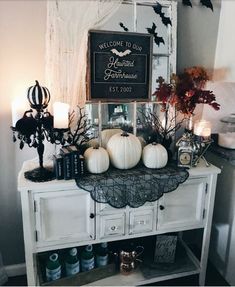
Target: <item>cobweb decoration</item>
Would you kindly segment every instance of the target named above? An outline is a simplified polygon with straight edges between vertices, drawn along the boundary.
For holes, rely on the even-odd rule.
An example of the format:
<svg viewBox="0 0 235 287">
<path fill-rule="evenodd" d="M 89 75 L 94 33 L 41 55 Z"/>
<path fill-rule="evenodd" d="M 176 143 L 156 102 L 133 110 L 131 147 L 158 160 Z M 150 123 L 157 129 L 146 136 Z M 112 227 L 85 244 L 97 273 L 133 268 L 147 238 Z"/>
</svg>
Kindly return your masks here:
<svg viewBox="0 0 235 287">
<path fill-rule="evenodd" d="M 76 179 L 77 186 L 89 192 L 93 200 L 100 203 L 107 203 L 115 208 L 121 208 L 128 206 L 135 208 L 142 206 L 147 202 L 152 202 L 158 200 L 163 194 L 174 190 L 188 178 L 189 174 L 186 169 L 177 167 L 175 164 L 171 164 L 161 169 L 149 169 L 141 165 L 138 166 L 132 169 L 123 171 L 112 167 L 106 172 L 102 174 L 88 174 L 79 179 Z"/>
</svg>

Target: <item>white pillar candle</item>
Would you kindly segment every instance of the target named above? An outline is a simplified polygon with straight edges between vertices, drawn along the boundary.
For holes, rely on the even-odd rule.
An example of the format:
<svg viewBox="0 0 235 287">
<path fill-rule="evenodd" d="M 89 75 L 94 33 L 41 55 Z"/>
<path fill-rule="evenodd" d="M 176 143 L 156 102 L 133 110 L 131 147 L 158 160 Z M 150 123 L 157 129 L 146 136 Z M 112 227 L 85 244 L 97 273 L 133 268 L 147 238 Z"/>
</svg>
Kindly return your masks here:
<svg viewBox="0 0 235 287">
<path fill-rule="evenodd" d="M 135 101 L 133 105 L 133 133 L 136 137 L 137 133 L 137 102 Z"/>
<path fill-rule="evenodd" d="M 211 135 L 211 125 L 209 121 L 201 120 L 196 122 L 195 121 L 194 130 L 194 134 L 201 137 L 205 138 L 209 138 Z"/>
<path fill-rule="evenodd" d="M 69 105 L 65 103 L 59 102 L 55 102 L 53 105 L 54 124 L 54 128 L 59 129 L 67 129 L 69 124 Z"/>
<path fill-rule="evenodd" d="M 101 132 L 102 130 L 102 108 L 101 101 L 99 101 L 98 104 L 98 128 L 99 142 L 99 146 L 102 146 Z"/>
<path fill-rule="evenodd" d="M 11 104 L 12 112 L 12 126 L 14 127 L 16 126 L 16 122 L 23 117 L 25 111 L 30 109 L 28 105 L 27 107 L 27 103 L 25 99 L 22 99 L 22 97 L 18 97 L 14 99 Z"/>
</svg>

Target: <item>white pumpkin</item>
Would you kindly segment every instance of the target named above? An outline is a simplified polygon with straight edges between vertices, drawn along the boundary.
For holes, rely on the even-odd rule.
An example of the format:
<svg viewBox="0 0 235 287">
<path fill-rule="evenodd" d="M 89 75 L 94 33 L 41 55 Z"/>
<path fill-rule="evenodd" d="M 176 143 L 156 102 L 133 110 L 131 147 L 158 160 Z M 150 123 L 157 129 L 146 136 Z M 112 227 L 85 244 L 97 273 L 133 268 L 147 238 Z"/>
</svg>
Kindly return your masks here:
<svg viewBox="0 0 235 287">
<path fill-rule="evenodd" d="M 101 146 L 105 148 L 107 148 L 107 144 L 109 140 L 114 134 L 120 133 L 123 131 L 120 129 L 105 129 L 107 130 L 102 130 L 101 133 Z"/>
<path fill-rule="evenodd" d="M 97 174 L 102 173 L 108 170 L 109 166 L 109 157 L 108 153 L 104 148 L 100 147 L 91 147 L 87 149 L 84 154 L 85 162 L 87 170 L 91 173 Z"/>
<path fill-rule="evenodd" d="M 139 140 L 135 135 L 128 133 L 124 132 L 113 135 L 107 143 L 107 150 L 109 154 L 111 162 L 113 166 L 119 169 L 129 169 L 137 165 L 141 157 L 142 148 Z"/>
<path fill-rule="evenodd" d="M 107 148 L 107 144 L 109 140 L 114 134 L 120 133 L 123 131 L 120 129 L 106 129 L 101 131 L 101 146 L 106 149 Z M 99 138 L 96 138 L 89 140 L 87 143 L 89 147 L 95 147 L 99 146 Z"/>
<path fill-rule="evenodd" d="M 168 159 L 168 155 L 167 151 L 163 145 L 155 143 L 151 143 L 144 147 L 142 154 L 142 159 L 144 164 L 147 168 L 151 168 L 155 169 L 162 168 L 165 166 L 166 166 Z"/>
<path fill-rule="evenodd" d="M 99 142 L 98 138 L 94 138 L 90 140 L 87 142 L 88 147 L 98 147 L 99 146 Z"/>
<path fill-rule="evenodd" d="M 146 146 L 146 142 L 144 138 L 142 136 L 138 136 L 138 138 L 141 144 L 142 148 L 142 149 Z"/>
</svg>

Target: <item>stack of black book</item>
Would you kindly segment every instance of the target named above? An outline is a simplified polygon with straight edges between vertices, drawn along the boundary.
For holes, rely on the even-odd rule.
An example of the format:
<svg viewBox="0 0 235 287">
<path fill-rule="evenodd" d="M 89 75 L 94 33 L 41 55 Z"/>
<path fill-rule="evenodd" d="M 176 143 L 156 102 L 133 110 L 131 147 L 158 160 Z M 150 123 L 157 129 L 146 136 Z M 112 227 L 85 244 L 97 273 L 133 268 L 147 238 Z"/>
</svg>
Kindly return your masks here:
<svg viewBox="0 0 235 287">
<path fill-rule="evenodd" d="M 71 179 L 75 179 L 81 177 L 85 172 L 85 167 L 84 158 L 81 154 L 77 147 L 73 145 L 69 146 L 66 146 L 61 148 L 59 154 L 53 156 L 53 162 L 55 175 L 57 180 L 63 179 L 67 180 Z"/>
</svg>

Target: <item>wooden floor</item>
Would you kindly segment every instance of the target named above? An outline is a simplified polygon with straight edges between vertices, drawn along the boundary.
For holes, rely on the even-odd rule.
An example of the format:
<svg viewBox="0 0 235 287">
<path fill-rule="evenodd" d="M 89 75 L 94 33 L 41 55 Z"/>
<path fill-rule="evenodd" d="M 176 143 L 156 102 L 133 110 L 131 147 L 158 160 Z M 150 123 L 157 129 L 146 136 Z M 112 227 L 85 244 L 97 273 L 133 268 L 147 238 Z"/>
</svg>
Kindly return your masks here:
<svg viewBox="0 0 235 287">
<path fill-rule="evenodd" d="M 149 285 L 147 286 L 198 286 L 198 276 L 188 276 L 190 277 L 180 278 L 178 279 L 161 282 Z M 206 280 L 206 286 L 229 286 L 229 285 L 217 271 L 212 264 L 208 263 L 208 266 Z M 3 286 L 27 286 L 27 279 L 25 275 L 23 276 L 13 277 L 9 278 L 8 282 Z"/>
</svg>

